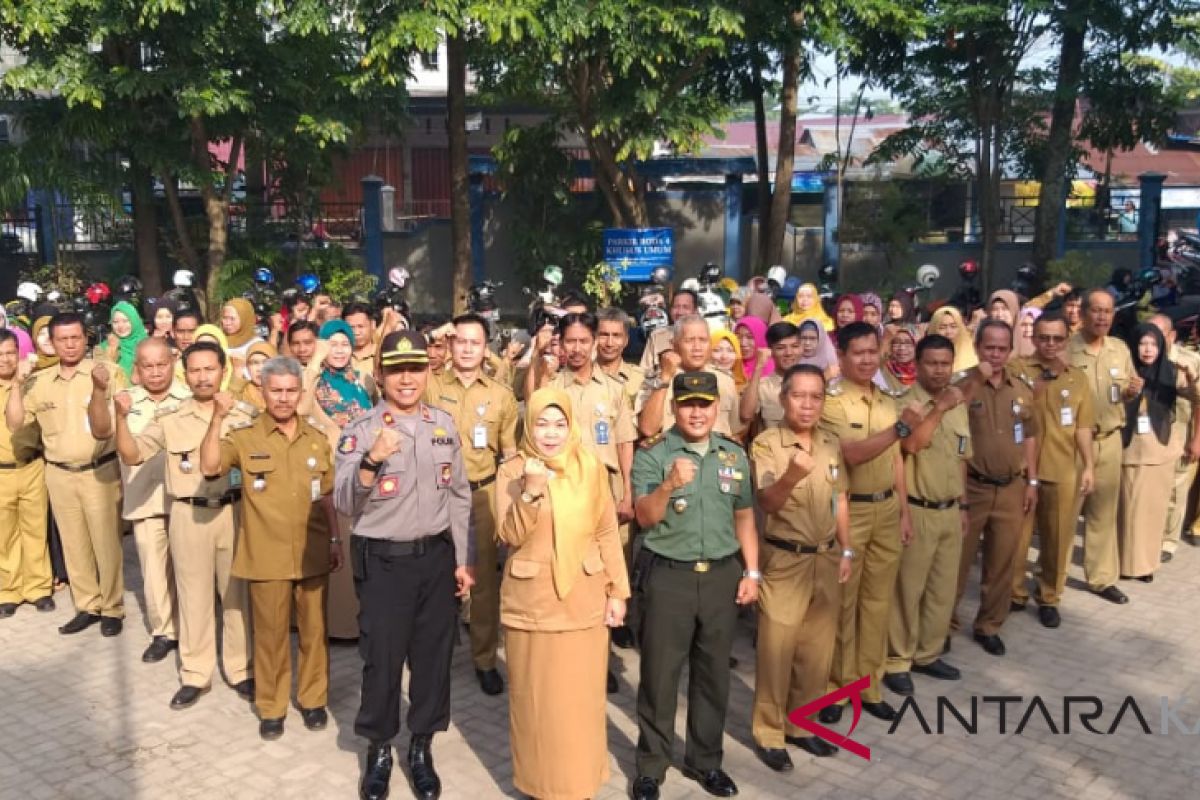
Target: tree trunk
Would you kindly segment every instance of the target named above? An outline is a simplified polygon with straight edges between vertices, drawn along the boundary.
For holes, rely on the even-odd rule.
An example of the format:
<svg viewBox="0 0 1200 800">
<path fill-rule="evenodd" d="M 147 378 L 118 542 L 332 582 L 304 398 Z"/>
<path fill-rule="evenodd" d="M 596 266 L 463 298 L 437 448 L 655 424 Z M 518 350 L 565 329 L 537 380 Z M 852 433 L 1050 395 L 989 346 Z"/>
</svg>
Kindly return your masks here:
<svg viewBox="0 0 1200 800">
<path fill-rule="evenodd" d="M 246 222 L 247 232 L 253 237 L 261 231 L 267 218 L 268 206 L 266 149 L 260 135 L 250 134 L 246 139 L 246 201 Z"/>
<path fill-rule="evenodd" d="M 461 32 L 447 36 L 449 166 L 451 190 L 451 230 L 454 309 L 456 314 L 465 311 L 469 288 L 472 282 L 472 258 L 470 192 L 466 122 L 466 64 L 465 43 Z"/>
<path fill-rule="evenodd" d="M 989 112 L 987 123 L 982 127 L 981 146 L 977 167 L 979 176 L 980 222 L 982 232 L 979 282 L 985 295 L 991 289 L 991 278 L 1000 217 L 1000 201 L 999 197 L 1000 177 L 995 168 L 995 159 L 997 143 L 995 136 L 996 127 Z"/>
<path fill-rule="evenodd" d="M 235 137 L 231 144 L 229 158 L 223 171 L 223 185 L 218 189 L 214 166 L 208 149 L 209 141 L 204 120 L 199 116 L 192 116 L 189 121 L 190 144 L 193 164 L 200 174 L 200 189 L 209 229 L 208 244 L 205 261 L 206 270 L 205 281 L 206 292 L 209 308 L 218 308 L 220 304 L 220 279 L 228 248 L 229 204 L 232 193 L 232 186 L 241 149 L 241 137 Z"/>
<path fill-rule="evenodd" d="M 796 121 L 798 109 L 797 89 L 804 56 L 797 33 L 801 19 L 799 15 L 793 15 L 793 34 L 790 38 L 784 54 L 781 94 L 781 107 L 774 187 L 770 209 L 768 229 L 770 234 L 765 251 L 765 264 L 769 266 L 781 263 L 786 222 L 790 213 L 792 176 L 794 168 Z"/>
<path fill-rule="evenodd" d="M 756 74 L 752 91 L 752 99 L 754 107 L 756 152 L 758 235 L 755 271 L 764 272 L 770 262 L 767 256 L 770 239 L 770 211 L 771 199 L 770 172 L 765 103 L 765 92 L 760 73 Z"/>
<path fill-rule="evenodd" d="M 157 217 L 153 186 L 153 177 L 148 167 L 139 159 L 131 153 L 129 172 L 133 217 L 135 254 L 139 276 L 143 284 L 146 297 L 157 297 L 163 294 L 163 287 L 158 249 Z"/>
<path fill-rule="evenodd" d="M 176 233 L 180 255 L 187 268 L 198 274 L 202 271 L 199 256 L 192 240 L 182 208 L 178 190 L 178 176 L 172 173 L 164 175 L 164 186 L 167 204 Z"/>
<path fill-rule="evenodd" d="M 1061 216 L 1064 212 L 1065 184 L 1072 151 L 1076 102 L 1082 78 L 1082 67 L 1085 51 L 1087 20 L 1080 7 L 1082 3 L 1070 2 L 1063 13 L 1061 44 L 1055 93 L 1045 151 L 1045 158 L 1035 219 L 1035 229 L 1032 258 L 1039 270 L 1044 270 L 1046 263 L 1056 257 L 1057 243 Z"/>
</svg>

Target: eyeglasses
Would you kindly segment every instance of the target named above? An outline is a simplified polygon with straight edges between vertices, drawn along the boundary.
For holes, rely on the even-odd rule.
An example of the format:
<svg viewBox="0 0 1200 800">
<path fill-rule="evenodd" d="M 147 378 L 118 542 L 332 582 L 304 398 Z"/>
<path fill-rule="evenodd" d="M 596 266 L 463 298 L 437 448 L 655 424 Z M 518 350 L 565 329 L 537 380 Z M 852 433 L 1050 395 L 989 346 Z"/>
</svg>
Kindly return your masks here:
<svg viewBox="0 0 1200 800">
<path fill-rule="evenodd" d="M 1051 344 L 1059 344 L 1064 343 L 1067 339 L 1067 337 L 1062 335 L 1054 335 L 1042 334 L 1037 336 L 1037 340 L 1042 343 Z"/>
</svg>

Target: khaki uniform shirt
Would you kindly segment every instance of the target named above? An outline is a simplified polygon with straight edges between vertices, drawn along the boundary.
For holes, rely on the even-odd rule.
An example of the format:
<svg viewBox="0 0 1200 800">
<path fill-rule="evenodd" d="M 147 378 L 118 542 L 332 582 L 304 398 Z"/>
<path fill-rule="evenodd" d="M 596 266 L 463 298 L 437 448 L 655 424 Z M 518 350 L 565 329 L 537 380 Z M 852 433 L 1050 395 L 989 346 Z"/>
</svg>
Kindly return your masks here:
<svg viewBox="0 0 1200 800">
<path fill-rule="evenodd" d="M 659 357 L 662 352 L 672 349 L 674 345 L 674 324 L 653 330 L 646 343 L 639 365 L 644 374 L 653 374 L 659 372 Z"/>
<path fill-rule="evenodd" d="M 1122 449 L 1122 465 L 1155 465 L 1177 460 L 1182 457 L 1186 439 L 1187 419 L 1184 420 L 1184 435 L 1177 435 L 1176 429 L 1180 421 L 1176 417 L 1172 422 L 1172 429 L 1167 442 L 1161 443 L 1152 427 L 1147 433 L 1138 433 L 1137 420 L 1130 421 L 1133 429 L 1129 444 Z M 1177 369 L 1176 386 L 1177 394 L 1176 409 L 1182 401 L 1190 409 L 1192 404 L 1200 399 L 1194 379 L 1181 369 Z M 1143 398 L 1138 415 L 1145 413 L 1145 402 Z"/>
<path fill-rule="evenodd" d="M 630 408 L 635 416 L 640 413 L 641 407 L 640 403 L 646 373 L 641 367 L 621 361 L 619 366 L 615 372 L 607 374 L 621 385 L 625 397 Z"/>
<path fill-rule="evenodd" d="M 1092 392 L 1095 431 L 1100 435 L 1110 434 L 1123 426 L 1125 422 L 1124 401 L 1121 394 L 1135 373 L 1129 350 L 1123 342 L 1111 336 L 1105 336 L 1097 355 L 1092 355 L 1088 350 L 1082 333 L 1074 333 L 1067 342 L 1065 359 L 1072 367 L 1080 370 Z"/>
<path fill-rule="evenodd" d="M 356 352 L 353 353 L 351 362 L 354 370 L 364 375 L 373 377 L 375 372 L 376 343 L 373 341 L 363 354 Z"/>
<path fill-rule="evenodd" d="M 1173 442 L 1177 440 L 1181 448 L 1186 445 L 1186 440 L 1191 432 L 1190 425 L 1193 404 L 1189 396 L 1183 392 L 1178 392 L 1175 404 L 1171 438 Z M 1193 377 L 1200 377 L 1200 353 L 1174 344 L 1170 349 L 1168 357 L 1181 371 L 1185 371 Z"/>
<path fill-rule="evenodd" d="M 972 441 L 972 455 L 968 464 L 975 472 L 987 477 L 1003 480 L 1017 477 L 1025 472 L 1026 467 L 1022 443 L 1027 439 L 1039 436 L 1038 421 L 1034 412 L 1033 393 L 1029 386 L 1019 378 L 1011 365 L 1006 367 L 998 388 L 987 382 L 977 390 L 967 409 Z"/>
<path fill-rule="evenodd" d="M 1045 383 L 1044 389 L 1035 387 L 1046 367 L 1035 356 L 1015 361 L 1010 367 L 1018 373 L 1027 386 L 1034 388 L 1034 412 L 1037 428 L 1041 435 L 1039 443 L 1038 479 L 1050 483 L 1075 481 L 1075 433 L 1076 428 L 1095 429 L 1095 420 L 1092 389 L 1082 370 L 1070 366 Z M 1063 409 L 1071 410 L 1068 415 Z"/>
<path fill-rule="evenodd" d="M 893 427 L 898 419 L 896 400 L 874 384 L 863 387 L 846 380 L 836 380 L 829 385 L 822 415 L 822 426 L 838 436 L 840 441 L 858 441 Z M 895 488 L 894 458 L 901 448 L 897 441 L 874 458 L 856 466 L 847 466 L 850 492 L 856 494 L 872 494 Z"/>
<path fill-rule="evenodd" d="M 233 575 L 249 580 L 296 580 L 328 573 L 331 531 L 325 510 L 319 500 L 332 491 L 334 474 L 331 450 L 326 435 L 303 418 L 299 418 L 295 438 L 289 441 L 269 415 L 262 413 L 251 426 L 231 432 L 221 443 L 221 475 L 236 467 L 242 472 L 244 483 L 242 524 L 232 567 Z"/>
<path fill-rule="evenodd" d="M 62 377 L 59 364 L 34 373 L 25 382 L 23 388 L 26 425 L 36 421 L 40 428 L 45 457 L 48 462 L 77 466 L 89 464 L 114 451 L 112 438 L 98 441 L 92 436 L 87 411 L 92 392 L 91 372 L 96 362 L 84 359 L 79 364 L 70 379 Z M 111 411 L 111 396 L 127 385 L 124 374 L 116 365 L 106 364 L 110 377 L 108 396 Z"/>
<path fill-rule="evenodd" d="M 959 499 L 965 493 L 962 464 L 973 456 L 967 408 L 961 403 L 942 416 L 928 446 L 920 451 L 905 456 L 906 487 L 909 495 L 931 502 L 942 502 Z M 934 398 L 917 382 L 912 386 L 908 396 L 911 400 L 921 404 L 924 412 L 928 413 L 934 404 Z"/>
<path fill-rule="evenodd" d="M 758 394 L 758 414 L 761 419 L 763 428 L 772 428 L 780 426 L 783 422 L 784 416 L 784 410 L 780 400 L 780 394 L 782 386 L 782 377 L 775 374 L 760 378 L 757 386 Z"/>
<path fill-rule="evenodd" d="M 823 545 L 836 535 L 836 498 L 839 493 L 848 491 L 849 483 L 837 437 L 831 432 L 819 429 L 812 432 L 811 454 L 814 462 L 813 470 L 795 486 L 784 505 L 766 518 L 766 533 L 769 537 L 807 546 Z M 788 426 L 778 426 L 763 432 L 754 439 L 750 454 L 758 490 L 769 488 L 786 471 L 795 452 L 802 447 L 794 432 Z"/>
<path fill-rule="evenodd" d="M 124 488 L 123 497 L 123 518 L 127 520 L 140 520 L 168 514 L 163 484 L 166 456 L 160 452 L 146 459 L 139 465 L 131 467 L 121 463 L 121 471 Z M 192 394 L 187 387 L 176 382 L 170 386 L 162 401 L 156 402 L 142 386 L 134 386 L 129 391 L 132 401 L 127 423 L 131 433 L 135 437 L 154 420 L 157 413 L 175 408 Z"/>
<path fill-rule="evenodd" d="M 38 439 L 39 431 L 37 425 L 25 425 L 16 433 L 11 432 L 2 414 L 0 414 L 0 463 L 9 464 L 24 464 L 38 457 Z M 14 381 L 0 381 L 0 409 L 4 408 L 14 385 Z"/>
<path fill-rule="evenodd" d="M 549 385 L 565 392 L 571 399 L 575 421 L 580 431 L 582 442 L 592 450 L 611 473 L 619 473 L 618 445 L 635 442 L 637 436 L 632 414 L 621 384 L 594 366 L 588 382 L 582 382 L 569 370 L 563 370 L 551 380 Z"/>
<path fill-rule="evenodd" d="M 722 372 L 710 367 L 700 370 L 717 376 L 719 399 L 719 410 L 713 432 L 730 438 L 744 429 L 739 414 L 739 395 L 733 378 Z M 666 396 L 663 406 L 663 414 L 658 433 L 663 434 L 675 425 L 673 409 L 674 390 L 672 381 L 666 388 Z M 652 390 L 644 386 L 641 404 L 643 408 Z"/>
<path fill-rule="evenodd" d="M 163 457 L 167 496 L 171 499 L 193 497 L 214 499 L 222 497 L 232 488 L 241 488 L 241 470 L 233 468 L 216 478 L 206 478 L 199 468 L 199 450 L 211 420 L 212 406 L 205 408 L 190 397 L 169 408 L 160 408 L 155 416 L 135 437 L 140 456 L 146 464 L 154 457 Z M 226 438 L 231 431 L 249 428 L 259 413 L 257 409 L 244 403 L 237 403 L 223 421 L 221 432 Z"/>
<path fill-rule="evenodd" d="M 516 451 L 517 404 L 512 390 L 503 384 L 482 374 L 468 388 L 452 370 L 438 375 L 431 375 L 425 393 L 425 402 L 448 413 L 452 418 L 463 443 L 463 455 L 469 481 L 477 482 L 495 475 L 497 464 L 504 451 Z"/>
</svg>

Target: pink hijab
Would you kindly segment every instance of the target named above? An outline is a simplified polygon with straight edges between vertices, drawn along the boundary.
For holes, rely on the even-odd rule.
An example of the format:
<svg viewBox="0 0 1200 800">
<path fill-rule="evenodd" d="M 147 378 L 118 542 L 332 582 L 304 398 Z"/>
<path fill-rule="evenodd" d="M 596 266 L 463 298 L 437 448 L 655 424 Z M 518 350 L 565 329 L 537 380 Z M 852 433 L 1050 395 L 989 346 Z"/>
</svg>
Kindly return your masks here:
<svg viewBox="0 0 1200 800">
<path fill-rule="evenodd" d="M 747 313 L 734 325 L 734 334 L 738 333 L 739 329 L 744 328 L 750 333 L 754 341 L 756 350 L 754 354 L 743 353 L 743 367 L 746 379 L 749 380 L 752 375 L 758 350 L 769 350 L 766 339 L 767 323 L 757 316 Z M 772 358 L 768 358 L 762 370 L 760 377 L 764 377 L 773 374 L 775 370 L 775 365 Z"/>
<path fill-rule="evenodd" d="M 19 359 L 23 361 L 33 355 L 35 351 L 32 340 L 26 331 L 15 326 L 9 329 L 16 337 L 18 345 L 18 351 Z"/>
</svg>

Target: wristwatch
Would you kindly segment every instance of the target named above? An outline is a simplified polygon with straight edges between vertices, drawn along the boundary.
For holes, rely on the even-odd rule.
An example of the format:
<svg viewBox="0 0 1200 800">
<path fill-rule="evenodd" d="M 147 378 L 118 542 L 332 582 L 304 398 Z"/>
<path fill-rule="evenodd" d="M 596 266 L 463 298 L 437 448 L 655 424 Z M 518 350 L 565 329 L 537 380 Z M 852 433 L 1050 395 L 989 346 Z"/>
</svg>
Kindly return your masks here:
<svg viewBox="0 0 1200 800">
<path fill-rule="evenodd" d="M 911 435 L 912 431 L 911 427 L 901 420 L 897 420 L 893 427 L 898 438 L 904 439 Z"/>
<path fill-rule="evenodd" d="M 763 579 L 763 575 L 761 571 L 757 570 L 744 570 L 742 576 L 744 578 L 748 578 L 760 584 Z"/>
<path fill-rule="evenodd" d="M 842 550 L 842 558 L 845 558 L 853 560 L 856 555 L 856 551 L 852 548 L 846 548 Z"/>
<path fill-rule="evenodd" d="M 534 495 L 523 491 L 520 496 L 523 503 L 530 504 L 535 503 L 541 499 L 543 495 L 541 494 Z"/>
<path fill-rule="evenodd" d="M 1027 479 L 1027 485 L 1035 488 L 1040 486 L 1040 481 L 1036 478 Z"/>
<path fill-rule="evenodd" d="M 369 454 L 364 454 L 364 455 L 360 462 L 360 469 L 373 473 L 378 474 L 383 467 L 383 463 L 374 462 L 369 456 Z"/>
</svg>

